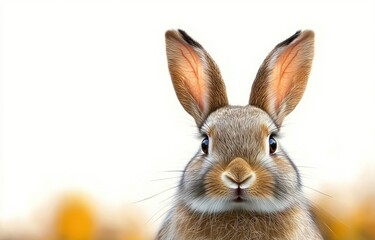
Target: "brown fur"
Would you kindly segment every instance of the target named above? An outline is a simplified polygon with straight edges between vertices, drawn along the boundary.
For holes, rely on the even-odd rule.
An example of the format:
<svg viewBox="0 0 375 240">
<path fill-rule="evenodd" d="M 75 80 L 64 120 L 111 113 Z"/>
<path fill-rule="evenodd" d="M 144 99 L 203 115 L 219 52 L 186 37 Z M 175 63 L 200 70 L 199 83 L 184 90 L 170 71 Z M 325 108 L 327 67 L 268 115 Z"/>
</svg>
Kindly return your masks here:
<svg viewBox="0 0 375 240">
<path fill-rule="evenodd" d="M 177 97 L 184 108 L 188 113 L 194 117 L 198 126 L 202 125 L 206 117 L 213 111 L 221 107 L 228 105 L 228 102 L 224 83 L 221 76 L 219 69 L 208 53 L 197 43 L 181 30 L 179 31 L 167 31 L 165 35 L 166 37 L 167 54 L 169 70 L 173 80 L 173 84 Z"/>
<path fill-rule="evenodd" d="M 312 240 L 321 238 L 309 215 L 302 206 L 294 206 L 286 211 L 276 213 L 262 214 L 257 214 L 249 212 L 230 212 L 211 214 L 203 214 L 191 211 L 188 207 L 178 205 L 168 222 L 169 227 L 162 229 L 156 239 L 177 239 L 182 240 L 203 239 L 228 240 L 232 239 L 271 240 L 296 240 L 307 239 Z M 169 228 L 174 228 L 170 233 Z"/>
</svg>

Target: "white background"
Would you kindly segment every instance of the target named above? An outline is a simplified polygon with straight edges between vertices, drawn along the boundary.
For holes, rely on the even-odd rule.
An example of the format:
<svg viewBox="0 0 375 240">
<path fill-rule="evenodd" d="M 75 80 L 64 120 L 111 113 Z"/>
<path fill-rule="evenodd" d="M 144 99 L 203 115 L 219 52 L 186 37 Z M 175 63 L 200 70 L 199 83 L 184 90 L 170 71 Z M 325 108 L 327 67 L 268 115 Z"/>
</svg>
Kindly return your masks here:
<svg viewBox="0 0 375 240">
<path fill-rule="evenodd" d="M 116 1 L 6 1 L 1 4 L 1 97 L 0 222 L 27 218 L 63 191 L 82 191 L 100 204 L 114 208 L 146 198 L 158 193 L 164 193 L 137 204 L 156 226 L 163 217 L 174 189 L 163 191 L 176 185 L 180 173 L 168 171 L 181 170 L 200 146 L 193 120 L 181 107 L 174 93 L 167 68 L 164 34 L 167 29 L 182 28 L 202 44 L 219 65 L 226 83 L 230 103 L 243 105 L 247 103 L 251 85 L 259 65 L 274 46 L 300 29 L 313 29 L 316 34 L 316 53 L 308 86 L 304 97 L 297 108 L 286 120 L 282 144 L 302 172 L 307 194 L 318 194 L 312 188 L 336 196 L 324 187 L 333 184 L 344 187 L 359 183 L 374 184 L 375 105 L 375 7 L 372 2 L 346 1 L 281 1 L 277 2 L 213 1 L 208 2 L 192 1 L 125 2 Z"/>
</svg>

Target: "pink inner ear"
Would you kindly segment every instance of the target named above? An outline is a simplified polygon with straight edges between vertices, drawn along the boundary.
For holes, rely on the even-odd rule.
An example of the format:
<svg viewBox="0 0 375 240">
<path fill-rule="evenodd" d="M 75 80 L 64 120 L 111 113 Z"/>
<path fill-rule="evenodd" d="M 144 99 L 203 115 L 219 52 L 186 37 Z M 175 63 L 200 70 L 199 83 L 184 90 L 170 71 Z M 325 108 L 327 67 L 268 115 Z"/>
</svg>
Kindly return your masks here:
<svg viewBox="0 0 375 240">
<path fill-rule="evenodd" d="M 278 109 L 285 98 L 293 88 L 295 83 L 295 79 L 298 75 L 297 73 L 300 67 L 299 51 L 300 49 L 298 43 L 292 46 L 279 56 L 274 68 L 273 75 L 274 80 L 273 83 L 273 87 L 275 95 L 275 108 Z"/>
<path fill-rule="evenodd" d="M 204 94 L 206 90 L 206 85 L 203 78 L 203 66 L 200 58 L 196 52 L 190 47 L 182 43 L 178 43 L 178 49 L 182 57 L 178 64 L 183 77 L 184 83 L 188 91 L 195 100 L 198 106 L 203 113 L 205 109 L 204 98 Z"/>
</svg>

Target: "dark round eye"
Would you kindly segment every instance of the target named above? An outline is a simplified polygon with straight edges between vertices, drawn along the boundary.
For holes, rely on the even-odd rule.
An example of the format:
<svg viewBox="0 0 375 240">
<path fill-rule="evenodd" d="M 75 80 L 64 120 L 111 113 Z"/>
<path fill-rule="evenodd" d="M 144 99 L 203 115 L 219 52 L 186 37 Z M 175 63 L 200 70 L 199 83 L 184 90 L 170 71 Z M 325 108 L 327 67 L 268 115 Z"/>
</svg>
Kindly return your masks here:
<svg viewBox="0 0 375 240">
<path fill-rule="evenodd" d="M 271 135 L 269 138 L 269 150 L 270 154 L 272 154 L 276 152 L 277 148 L 277 142 L 275 138 L 273 138 L 275 137 Z"/>
<path fill-rule="evenodd" d="M 206 154 L 208 154 L 209 142 L 209 140 L 207 136 L 202 140 L 201 147 L 202 151 Z"/>
</svg>

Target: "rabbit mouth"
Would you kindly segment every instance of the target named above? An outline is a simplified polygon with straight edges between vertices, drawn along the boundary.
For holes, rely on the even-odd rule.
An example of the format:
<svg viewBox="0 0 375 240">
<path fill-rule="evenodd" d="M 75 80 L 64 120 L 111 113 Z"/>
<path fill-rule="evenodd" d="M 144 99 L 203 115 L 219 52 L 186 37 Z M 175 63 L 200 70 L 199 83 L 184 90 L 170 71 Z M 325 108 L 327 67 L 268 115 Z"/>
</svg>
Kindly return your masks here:
<svg viewBox="0 0 375 240">
<path fill-rule="evenodd" d="M 233 191 L 234 199 L 233 197 L 232 201 L 238 203 L 246 202 L 247 200 L 244 195 L 244 190 L 239 187 Z"/>
<path fill-rule="evenodd" d="M 244 197 L 238 196 L 234 199 L 233 198 L 233 202 L 240 203 L 246 202 L 246 199 L 242 198 Z"/>
</svg>

